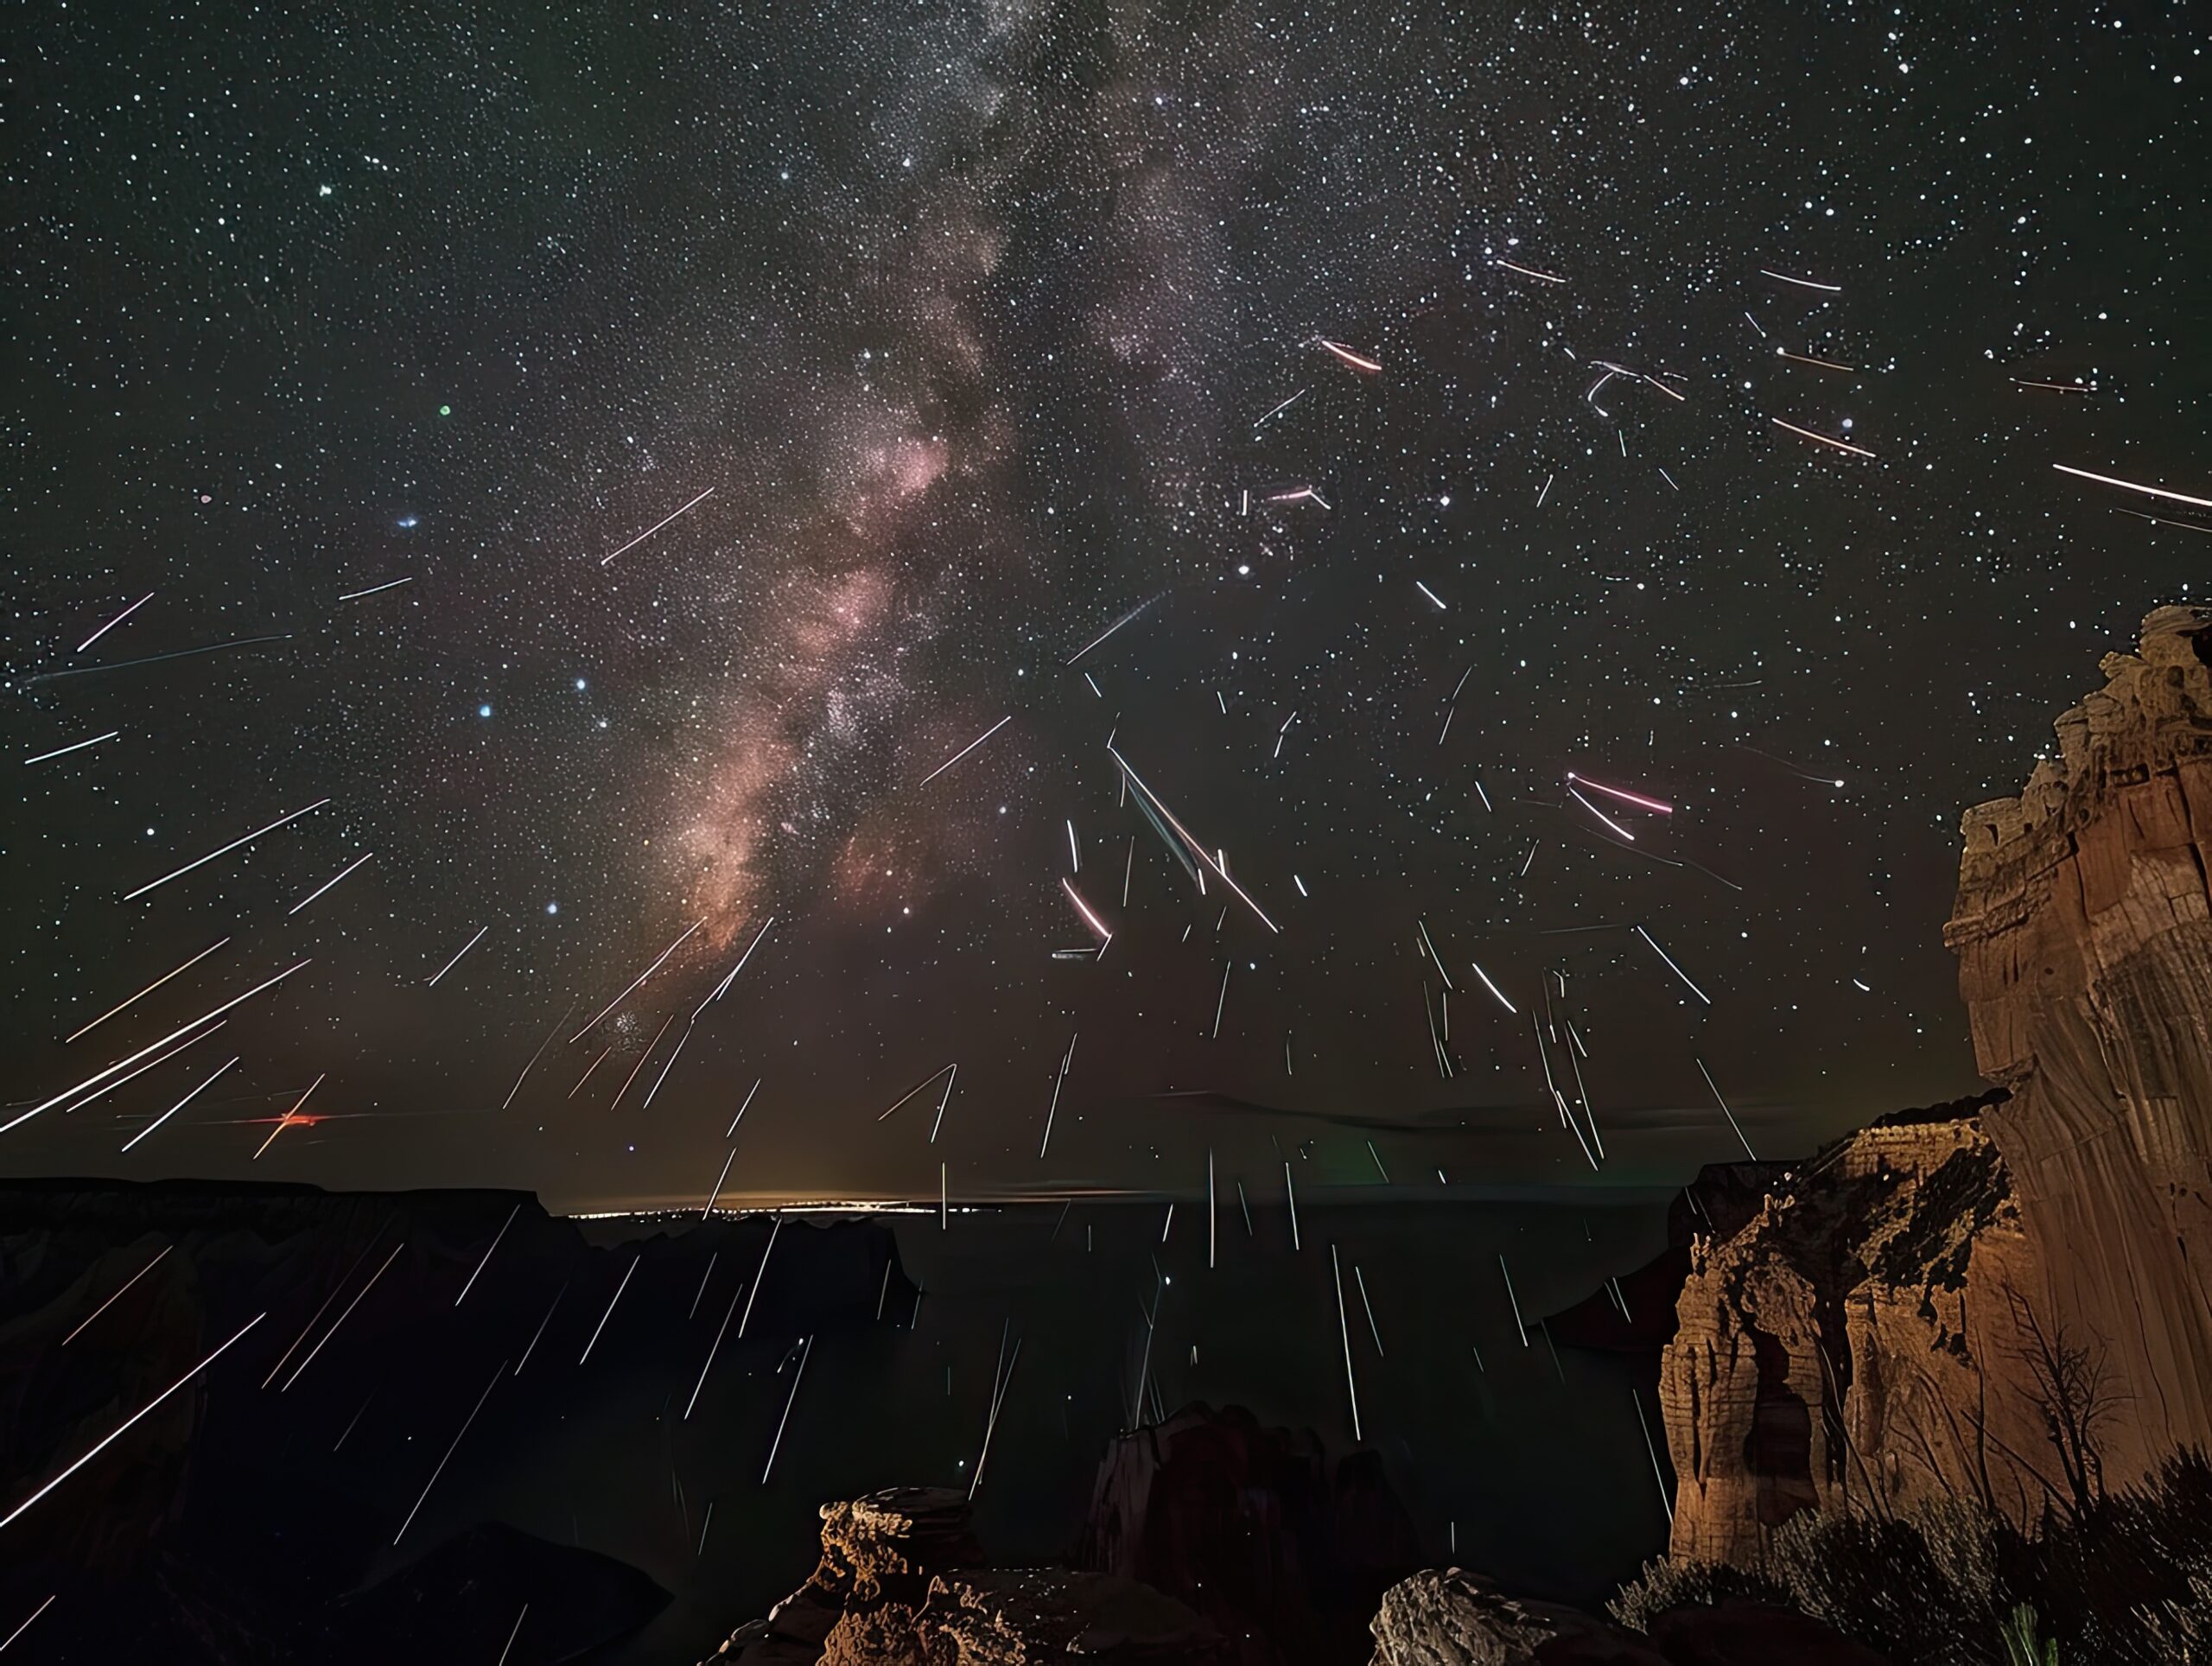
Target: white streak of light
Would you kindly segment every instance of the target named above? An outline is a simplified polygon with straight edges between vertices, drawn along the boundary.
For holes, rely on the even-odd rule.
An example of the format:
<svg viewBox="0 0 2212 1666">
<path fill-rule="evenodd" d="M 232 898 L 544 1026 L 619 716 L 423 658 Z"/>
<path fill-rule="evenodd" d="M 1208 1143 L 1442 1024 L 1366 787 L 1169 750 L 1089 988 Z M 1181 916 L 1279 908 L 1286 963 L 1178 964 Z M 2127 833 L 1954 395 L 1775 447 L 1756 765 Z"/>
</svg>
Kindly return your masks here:
<svg viewBox="0 0 2212 1666">
<path fill-rule="evenodd" d="M 10 1525 L 164 1402 L 185 1386 L 261 1322 L 266 1313 L 257 1314 L 235 1334 L 35 1492 L 0 1521 L 0 1529 Z"/>
</svg>

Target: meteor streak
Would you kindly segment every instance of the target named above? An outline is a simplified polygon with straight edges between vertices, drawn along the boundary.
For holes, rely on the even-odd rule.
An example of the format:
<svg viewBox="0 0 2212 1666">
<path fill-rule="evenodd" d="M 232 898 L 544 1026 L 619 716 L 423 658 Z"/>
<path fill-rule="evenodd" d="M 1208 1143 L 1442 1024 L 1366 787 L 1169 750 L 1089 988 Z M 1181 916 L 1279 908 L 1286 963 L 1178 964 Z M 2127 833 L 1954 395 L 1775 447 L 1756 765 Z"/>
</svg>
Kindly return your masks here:
<svg viewBox="0 0 2212 1666">
<path fill-rule="evenodd" d="M 1673 814 L 1673 806 L 1664 802 L 1632 792 L 1605 785 L 1570 771 L 1567 774 L 1567 779 L 1618 800 L 1661 814 Z"/>
<path fill-rule="evenodd" d="M 136 890 L 124 894 L 122 900 L 132 900 L 175 879 L 247 844 L 327 804 L 334 800 L 327 797 L 287 815 Z"/>
<path fill-rule="evenodd" d="M 505 1221 L 455 1300 L 454 1307 L 460 1307 L 488 1263 L 499 1243 L 519 1211 L 519 1203 L 511 1209 L 510 1216 Z"/>
<path fill-rule="evenodd" d="M 1526 267 L 1502 258 L 1493 258 L 1493 264 L 1513 272 L 1544 282 L 1557 284 L 1564 284 L 1568 281 L 1562 277 Z"/>
<path fill-rule="evenodd" d="M 480 929 L 457 953 L 435 974 L 429 979 L 425 987 L 433 987 L 478 944 L 489 930 L 488 925 Z"/>
<path fill-rule="evenodd" d="M 1057 1076 L 1039 1154 L 1040 1161 L 1047 1152 L 1058 1102 L 1068 1072 L 1077 1038 L 1071 1035 L 1071 1043 L 1064 1056 Z"/>
<path fill-rule="evenodd" d="M 1085 655 L 1126 626 L 1139 617 L 1160 599 L 1157 595 L 1134 607 L 1064 662 L 1064 666 L 1071 666 Z"/>
<path fill-rule="evenodd" d="M 926 785 L 982 745 L 1011 721 L 1011 713 L 976 739 L 931 772 L 918 785 Z"/>
<path fill-rule="evenodd" d="M 506 1368 L 506 1361 L 503 1359 L 478 1401 L 440 1461 L 393 1541 L 394 1547 L 399 1543 L 448 1463 Z"/>
<path fill-rule="evenodd" d="M 1378 372 L 1383 368 L 1379 362 L 1358 353 L 1349 348 L 1329 340 L 1317 338 L 1318 344 L 1342 362 L 1357 371 L 1367 373 Z"/>
<path fill-rule="evenodd" d="M 1633 928 L 1647 943 L 1669 967 L 1700 1000 L 1708 1005 L 1712 1004 L 1711 1000 L 1665 952 L 1644 927 L 1639 924 Z"/>
<path fill-rule="evenodd" d="M 23 679 L 28 685 L 207 654 L 230 649 L 291 639 L 291 633 L 233 639 L 122 661 L 54 671 L 45 672 Z"/>
<path fill-rule="evenodd" d="M 414 582 L 413 575 L 350 593 L 340 594 L 336 599 L 340 603 L 378 594 Z"/>
<path fill-rule="evenodd" d="M 94 632 L 73 652 L 80 653 L 86 650 L 103 635 L 132 614 L 156 593 L 150 592 L 132 603 Z"/>
<path fill-rule="evenodd" d="M 1745 1151 L 1747 1158 L 1753 1161 L 1758 1160 L 1739 1124 L 1720 1093 L 1709 1071 L 1700 1059 L 1696 1059 L 1699 1067 L 1725 1116 Z"/>
<path fill-rule="evenodd" d="M 167 1389 L 22 1503 L 4 1518 L 0 1518 L 0 1529 L 9 1526 L 129 1430 L 212 1364 L 267 1316 L 261 1313 Z"/>
<path fill-rule="evenodd" d="M 1857 373 L 1857 367 L 1795 353 L 1777 347 L 1777 355 L 1785 359 L 1823 369 L 1849 373 Z"/>
<path fill-rule="evenodd" d="M 713 494 L 716 488 L 710 486 L 668 516 L 601 559 L 601 564 L 604 567 L 614 559 L 647 539 Z"/>
<path fill-rule="evenodd" d="M 923 1078 L 874 1119 L 880 1122 L 888 1118 L 949 1071 L 957 1070 L 957 1065 L 949 1065 L 934 1071 Z"/>
<path fill-rule="evenodd" d="M 371 851 L 364 854 L 289 910 L 288 916 L 295 915 L 336 886 L 339 882 L 372 859 L 374 853 Z"/>
<path fill-rule="evenodd" d="M 1479 964 L 1471 961 L 1470 964 L 1484 984 L 1510 1014 L 1517 1014 L 1517 1009 Z"/>
<path fill-rule="evenodd" d="M 64 1339 L 59 1345 L 64 1347 L 103 1313 L 168 1254 L 175 1246 L 171 1243 L 165 1245 L 149 1263 L 129 1279 Z"/>
<path fill-rule="evenodd" d="M 1103 924 L 1080 896 L 1068 880 L 1063 878 L 1061 881 L 1062 887 L 1089 926 L 1106 942 L 1110 942 L 1113 933 Z"/>
<path fill-rule="evenodd" d="M 2202 508 L 2212 509 L 2212 499 L 2189 496 L 2157 487 L 2131 482 L 2054 462 L 2053 467 L 2058 471 L 2094 481 Z"/>
<path fill-rule="evenodd" d="M 1870 450 L 1802 428 L 1777 417 L 1771 417 L 1770 421 L 1777 426 L 1808 440 L 1858 456 L 1873 458 L 1875 455 Z"/>
<path fill-rule="evenodd" d="M 37 764 L 118 737 L 121 731 L 110 731 L 105 734 L 26 758 L 23 761 L 26 766 Z"/>
<path fill-rule="evenodd" d="M 571 1044 L 579 1040 L 646 981 L 674 952 L 677 948 L 703 926 L 705 920 L 702 917 L 666 948 L 658 958 L 628 986 L 571 1038 Z"/>
<path fill-rule="evenodd" d="M 327 1078 L 327 1072 L 318 1076 L 291 1108 L 281 1116 L 267 1138 L 252 1155 L 256 1161 L 284 1129 L 296 1123 L 310 1125 L 317 1119 L 296 1115 L 301 1108 Z"/>
<path fill-rule="evenodd" d="M 1826 283 L 1789 275 L 1762 267 L 1759 270 L 1760 275 L 1797 286 L 1828 293 L 1841 293 L 1841 286 Z"/>
<path fill-rule="evenodd" d="M 226 944 L 232 938 L 226 937 L 118 1005 L 82 1027 L 65 1039 L 65 1045 L 74 1040 L 109 1018 L 126 1009 L 145 995 Z"/>
<path fill-rule="evenodd" d="M 5 1133 L 115 1075 L 238 1006 L 312 963 L 304 958 L 273 977 L 172 1032 L 157 1041 L 111 1065 L 66 1091 L 25 1111 L 0 1127 L 0 1133 Z"/>
<path fill-rule="evenodd" d="M 776 922 L 776 917 L 771 916 L 764 925 L 738 961 L 715 991 L 710 999 L 717 1001 L 721 998 L 749 959 L 751 955 Z"/>
<path fill-rule="evenodd" d="M 1623 839 L 1632 842 L 1637 838 L 1635 834 L 1596 807 L 1571 784 L 1567 788 L 1568 794 L 1609 829 Z"/>
<path fill-rule="evenodd" d="M 641 1259 L 641 1251 L 635 1254 L 615 1292 L 579 1360 L 580 1366 L 588 1362 L 588 1357 L 604 1329 Z"/>
<path fill-rule="evenodd" d="M 1125 759 L 1109 746 L 1109 750 L 1131 784 L 1137 788 L 1141 798 L 1148 802 L 1206 865 L 1214 869 L 1223 881 L 1271 932 L 1280 935 L 1280 930 L 1251 898 L 1230 877 L 1225 868 L 1189 834 L 1166 807 L 1127 763 Z"/>
</svg>

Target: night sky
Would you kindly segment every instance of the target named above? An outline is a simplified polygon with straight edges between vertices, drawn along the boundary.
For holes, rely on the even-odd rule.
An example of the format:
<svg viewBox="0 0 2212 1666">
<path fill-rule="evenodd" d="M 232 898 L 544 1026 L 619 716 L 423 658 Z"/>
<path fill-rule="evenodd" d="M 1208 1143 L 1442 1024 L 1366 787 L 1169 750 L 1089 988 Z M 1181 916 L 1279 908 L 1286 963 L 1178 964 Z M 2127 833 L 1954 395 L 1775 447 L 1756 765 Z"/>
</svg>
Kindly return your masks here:
<svg viewBox="0 0 2212 1666">
<path fill-rule="evenodd" d="M 1099 1187 L 1178 1192 L 1304 1160 L 1313 1184 L 1666 1183 L 1738 1150 L 1699 1066 L 1775 1155 L 1885 1110 L 1975 1090 L 1943 924 L 1964 806 L 2018 788 L 2065 707 L 2153 604 L 2202 594 L 2212 512 L 2064 475 L 2055 463 L 2209 498 L 2204 41 L 2178 8 L 880 5 L 642 10 L 42 4 L 17 12 L 7 69 L 4 718 L 9 1121 L 304 960 L 179 1053 L 81 1108 L 66 1098 L 0 1135 L 7 1172 L 289 1177 L 334 1186 L 514 1184 L 571 1208 L 703 1199 L 734 1146 L 732 1196 L 969 1196 Z M 1545 1064 L 1614 1140 L 1595 1173 L 1546 1091 Z M 220 940 L 223 945 L 75 1041 L 62 1038 Z"/>
</svg>

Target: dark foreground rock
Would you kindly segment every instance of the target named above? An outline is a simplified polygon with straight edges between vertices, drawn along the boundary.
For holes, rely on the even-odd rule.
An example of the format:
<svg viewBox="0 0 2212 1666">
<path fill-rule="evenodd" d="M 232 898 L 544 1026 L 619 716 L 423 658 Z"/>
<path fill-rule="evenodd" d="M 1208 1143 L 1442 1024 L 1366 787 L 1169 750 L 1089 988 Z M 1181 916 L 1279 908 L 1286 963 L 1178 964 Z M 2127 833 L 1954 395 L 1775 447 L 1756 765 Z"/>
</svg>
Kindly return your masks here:
<svg viewBox="0 0 2212 1666">
<path fill-rule="evenodd" d="M 657 1411 L 677 1381 L 690 1385 L 734 1290 L 758 1284 L 750 1338 L 728 1341 L 699 1404 L 702 1419 L 761 1418 L 776 1358 L 802 1333 L 862 1342 L 913 1300 L 890 1233 L 876 1223 L 776 1224 L 765 1218 L 679 1218 L 641 1237 L 639 1222 L 581 1227 L 512 1192 L 333 1192 L 298 1185 L 51 1180 L 0 1182 L 0 1511 L 60 1479 L 0 1536 L 0 1634 L 54 1598 L 19 1647 L 66 1660 L 157 1660 L 168 1666 L 351 1666 L 355 1660 L 496 1660 L 528 1603 L 515 1661 L 567 1659 L 632 1632 L 668 1599 L 627 1561 L 574 1548 L 591 1542 L 650 1560 L 658 1542 L 699 1543 L 701 1501 L 676 1492 L 658 1539 L 589 1478 L 612 1439 L 632 1441 L 649 1464 L 666 1463 Z M 584 1478 L 551 1510 L 537 1479 L 548 1471 Z"/>
<path fill-rule="evenodd" d="M 1789 1666 L 1888 1666 L 1888 1656 L 1842 1637 L 1822 1623 L 1792 1611 L 1763 1603 L 1732 1599 L 1713 1605 L 1678 1608 L 1652 1620 L 1649 1637 L 1672 1666 L 1768 1666 L 1788 1662 Z"/>
<path fill-rule="evenodd" d="M 628 1564 L 582 1548 L 554 1544 L 502 1523 L 468 1529 L 402 1569 L 333 1606 L 330 1625 L 333 1658 L 389 1660 L 495 1659 L 512 1638 L 521 1658 L 560 1659 L 581 1655 L 640 1628 L 670 1600 L 669 1593 Z"/>
<path fill-rule="evenodd" d="M 1616 1626 L 1569 1606 L 1512 1597 L 1478 1574 L 1452 1568 L 1421 1572 L 1390 1588 L 1373 1623 L 1374 1651 L 1370 1666 L 1891 1666 L 1885 1656 L 1842 1637 L 1825 1625 L 1789 1610 L 1737 1599 L 1670 1610 L 1655 1618 L 1647 1635 Z"/>
<path fill-rule="evenodd" d="M 1102 1461 L 1077 1561 L 1081 1567 L 1142 1581 L 1173 1596 L 1212 1622 L 1229 1641 L 1239 1666 L 1317 1666 L 1359 1657 L 1369 1621 L 1386 1589 L 1421 1565 L 1415 1529 L 1372 1452 L 1354 1452 L 1332 1465 L 1313 1434 L 1264 1427 L 1243 1408 L 1196 1405 L 1185 1408 L 1162 1423 L 1128 1432 L 1116 1440 Z"/>
<path fill-rule="evenodd" d="M 805 1584 L 760 1620 L 739 1629 L 707 1666 L 1018 1666 L 1076 1655 L 1105 1663 L 1227 1663 L 1230 1658 L 1220 1633 L 1185 1605 L 1147 1586 L 1116 1575 L 1054 1569 L 988 1569 L 969 1528 L 965 1497 L 945 1490 L 903 1488 L 823 1506 L 822 1560 Z"/>
</svg>

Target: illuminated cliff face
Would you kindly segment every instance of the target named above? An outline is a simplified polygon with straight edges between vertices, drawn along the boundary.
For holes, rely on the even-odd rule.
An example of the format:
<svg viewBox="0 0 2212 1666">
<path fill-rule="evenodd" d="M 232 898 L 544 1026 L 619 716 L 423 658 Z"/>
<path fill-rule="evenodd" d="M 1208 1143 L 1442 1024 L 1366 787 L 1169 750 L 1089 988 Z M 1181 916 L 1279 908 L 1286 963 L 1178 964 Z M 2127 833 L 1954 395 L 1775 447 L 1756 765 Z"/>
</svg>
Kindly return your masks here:
<svg viewBox="0 0 2212 1666">
<path fill-rule="evenodd" d="M 2140 653 L 2106 658 L 2107 687 L 2058 721 L 2061 758 L 2040 763 L 2023 794 L 1969 811 L 1957 903 L 1945 937 L 1957 954 L 1980 1070 L 2011 1096 L 1971 1116 L 1866 1129 L 1778 1192 L 1749 1226 L 1721 1241 L 1698 1243 L 1662 1370 L 1662 1398 L 1677 1474 L 1675 1554 L 1741 1561 L 1796 1510 L 1975 1497 L 2022 1522 L 2139 1478 L 2177 1445 L 2212 1442 L 2212 1310 L 2204 1273 L 2212 1231 L 2212 916 L 2206 858 L 2212 837 L 2211 609 L 2166 607 L 2145 620 Z"/>
<path fill-rule="evenodd" d="M 2107 687 L 2058 720 L 2061 759 L 2040 763 L 2023 795 L 1969 811 L 1957 905 L 1945 938 L 1958 954 L 1980 1069 L 2013 1094 L 1987 1118 L 2048 1279 L 2048 1321 L 2103 1355 L 2114 1408 L 2102 1443 L 2107 1482 L 2131 1480 L 2174 1445 L 2212 1440 L 2212 1303 L 2208 1303 L 2207 1257 L 2212 1255 L 2212 903 L 2206 881 L 2212 825 L 2212 609 L 2170 606 L 2146 618 L 2139 653 L 2106 657 Z"/>
</svg>

